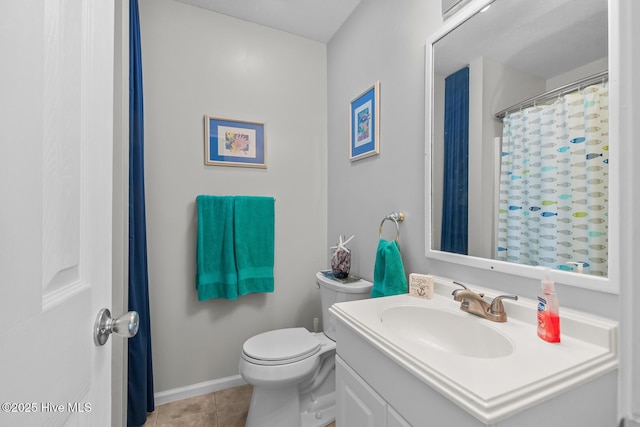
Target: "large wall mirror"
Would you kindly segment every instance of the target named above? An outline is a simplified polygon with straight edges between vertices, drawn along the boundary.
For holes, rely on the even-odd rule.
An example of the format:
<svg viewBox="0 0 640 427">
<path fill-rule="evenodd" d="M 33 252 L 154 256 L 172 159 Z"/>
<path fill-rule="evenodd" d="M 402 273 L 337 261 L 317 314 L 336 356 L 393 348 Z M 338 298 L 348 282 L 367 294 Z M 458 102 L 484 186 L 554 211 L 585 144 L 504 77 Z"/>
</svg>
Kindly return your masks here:
<svg viewBox="0 0 640 427">
<path fill-rule="evenodd" d="M 442 29 L 427 42 L 427 100 L 431 114 L 427 119 L 427 257 L 530 277 L 541 277 L 540 268 L 552 268 L 561 282 L 613 292 L 608 279 L 609 160 L 609 117 L 608 0 L 474 0 L 445 23 Z"/>
</svg>

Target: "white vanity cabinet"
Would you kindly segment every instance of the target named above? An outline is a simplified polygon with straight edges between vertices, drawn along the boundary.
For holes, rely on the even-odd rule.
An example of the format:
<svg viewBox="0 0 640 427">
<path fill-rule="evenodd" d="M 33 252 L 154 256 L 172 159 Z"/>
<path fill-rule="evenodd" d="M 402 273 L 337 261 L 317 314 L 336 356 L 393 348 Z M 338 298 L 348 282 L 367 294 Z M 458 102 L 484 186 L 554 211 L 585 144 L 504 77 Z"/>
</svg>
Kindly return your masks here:
<svg viewBox="0 0 640 427">
<path fill-rule="evenodd" d="M 336 360 L 336 400 L 342 403 L 337 407 L 336 420 L 338 426 L 379 427 L 411 427 L 408 423 L 377 393 L 352 369 L 337 355 Z"/>
<path fill-rule="evenodd" d="M 414 376 L 408 371 L 367 343 L 340 323 L 337 329 L 338 334 L 336 364 L 336 427 L 441 427 L 445 426 L 466 427 L 539 427 L 543 419 L 545 427 L 579 426 L 584 427 L 615 427 L 617 371 L 613 371 L 573 390 L 555 397 L 550 401 L 541 403 L 497 423 L 487 424 L 472 416 Z"/>
<path fill-rule="evenodd" d="M 387 406 L 387 427 L 411 427 L 409 423 L 399 414 L 390 406 Z"/>
<path fill-rule="evenodd" d="M 475 427 L 484 425 L 431 389 L 380 352 L 344 325 L 338 322 L 337 327 L 336 386 L 336 427 L 441 427 L 445 426 L 466 427 Z"/>
<path fill-rule="evenodd" d="M 459 304 L 450 299 L 451 289 L 439 282 L 442 293 L 431 300 L 420 300 L 406 295 L 334 304 L 330 310 L 336 321 L 337 354 L 336 359 L 336 427 L 444 427 L 537 427 L 542 423 L 547 427 L 617 427 L 617 323 L 565 309 L 563 321 L 563 342 L 558 345 L 546 343 L 536 337 L 536 302 L 522 299 L 506 308 L 511 317 L 507 323 L 489 326 L 508 337 L 513 346 L 512 354 L 492 358 L 470 357 L 436 346 L 421 344 L 406 335 L 415 333 L 400 329 L 391 322 L 383 322 L 384 314 L 395 308 L 438 310 L 451 314 L 459 312 Z M 420 328 L 444 328 L 454 334 L 455 329 L 444 320 L 421 325 Z M 470 322 L 490 322 L 464 313 Z M 492 290 L 483 290 L 488 296 Z"/>
</svg>

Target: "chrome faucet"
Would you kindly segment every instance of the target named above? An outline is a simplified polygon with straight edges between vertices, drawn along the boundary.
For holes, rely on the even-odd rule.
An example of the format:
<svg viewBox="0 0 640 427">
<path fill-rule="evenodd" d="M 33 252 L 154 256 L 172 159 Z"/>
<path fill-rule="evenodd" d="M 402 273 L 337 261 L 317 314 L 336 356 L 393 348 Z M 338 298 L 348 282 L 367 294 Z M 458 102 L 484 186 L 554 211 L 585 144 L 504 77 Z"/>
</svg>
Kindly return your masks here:
<svg viewBox="0 0 640 427">
<path fill-rule="evenodd" d="M 502 299 L 506 298 L 516 300 L 519 298 L 514 295 L 500 295 L 493 299 L 491 303 L 484 302 L 484 293 L 476 293 L 470 290 L 460 283 L 455 283 L 463 286 L 464 289 L 457 289 L 453 291 L 454 300 L 461 302 L 460 310 L 497 322 L 507 322 L 507 315 L 503 307 Z"/>
</svg>

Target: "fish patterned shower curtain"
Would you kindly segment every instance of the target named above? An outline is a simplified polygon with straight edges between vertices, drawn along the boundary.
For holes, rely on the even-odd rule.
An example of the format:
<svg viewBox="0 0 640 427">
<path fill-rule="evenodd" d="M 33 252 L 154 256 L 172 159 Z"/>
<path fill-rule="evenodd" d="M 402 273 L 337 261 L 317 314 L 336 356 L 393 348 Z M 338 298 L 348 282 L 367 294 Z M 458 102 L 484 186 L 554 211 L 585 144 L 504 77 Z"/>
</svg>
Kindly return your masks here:
<svg viewBox="0 0 640 427">
<path fill-rule="evenodd" d="M 537 105 L 506 115 L 503 120 L 498 227 L 497 259 L 521 264 L 538 265 L 569 271 L 577 269 L 571 262 L 584 262 L 584 273 L 607 277 L 608 267 L 608 179 L 609 157 L 608 127 L 609 115 L 608 82 L 593 85 L 560 97 L 548 105 Z"/>
</svg>

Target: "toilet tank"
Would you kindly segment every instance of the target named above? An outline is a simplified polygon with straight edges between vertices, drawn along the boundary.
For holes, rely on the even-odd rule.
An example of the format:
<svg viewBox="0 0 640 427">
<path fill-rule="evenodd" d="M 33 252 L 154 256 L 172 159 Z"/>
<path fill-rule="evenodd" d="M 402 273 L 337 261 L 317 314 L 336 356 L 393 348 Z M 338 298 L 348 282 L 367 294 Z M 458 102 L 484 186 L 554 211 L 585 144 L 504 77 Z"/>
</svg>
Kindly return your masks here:
<svg viewBox="0 0 640 427">
<path fill-rule="evenodd" d="M 320 290 L 322 310 L 322 317 L 323 333 L 335 342 L 335 321 L 328 309 L 335 303 L 364 299 L 370 298 L 371 294 L 372 283 L 362 279 L 352 280 L 340 280 L 334 278 L 329 270 L 328 272 L 318 272 L 316 275 L 316 280 Z"/>
</svg>

